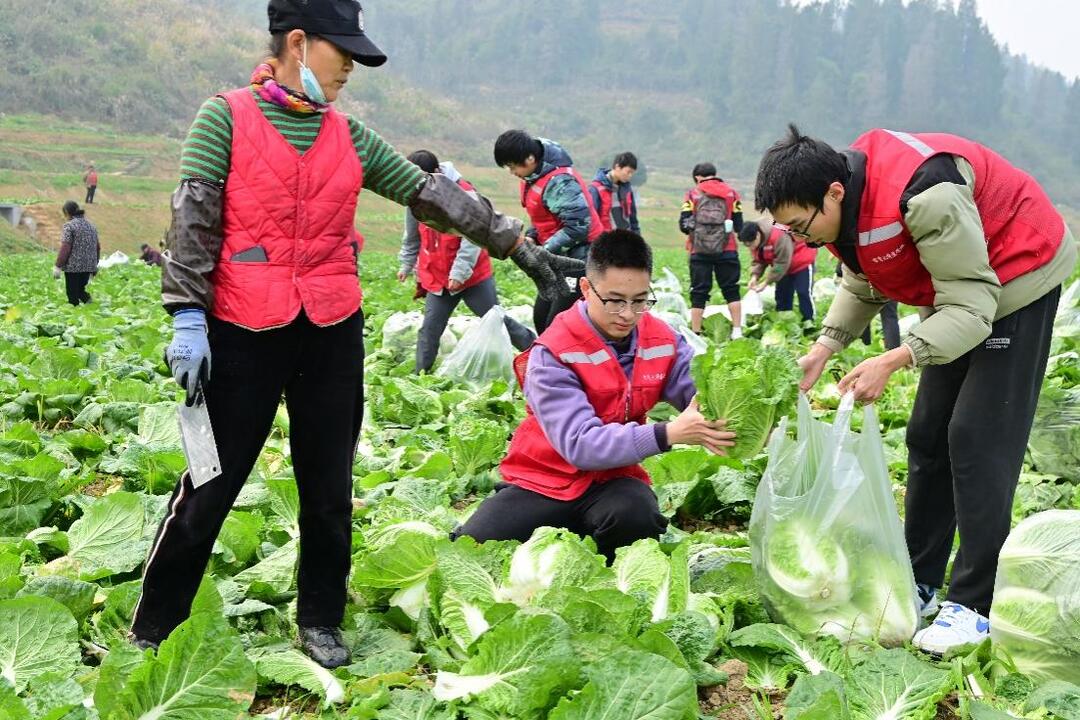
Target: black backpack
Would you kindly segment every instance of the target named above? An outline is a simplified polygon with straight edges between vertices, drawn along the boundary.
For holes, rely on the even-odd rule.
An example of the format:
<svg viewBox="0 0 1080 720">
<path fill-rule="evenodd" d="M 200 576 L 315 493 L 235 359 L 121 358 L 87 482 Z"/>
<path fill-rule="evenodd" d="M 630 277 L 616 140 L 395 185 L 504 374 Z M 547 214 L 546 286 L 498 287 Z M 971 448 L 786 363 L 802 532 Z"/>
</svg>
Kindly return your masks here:
<svg viewBox="0 0 1080 720">
<path fill-rule="evenodd" d="M 729 218 L 727 201 L 723 198 L 702 193 L 695 205 L 694 214 L 694 225 L 691 235 L 691 248 L 693 253 L 710 254 L 720 254 L 728 244 L 729 234 L 726 229 L 726 222 Z"/>
</svg>

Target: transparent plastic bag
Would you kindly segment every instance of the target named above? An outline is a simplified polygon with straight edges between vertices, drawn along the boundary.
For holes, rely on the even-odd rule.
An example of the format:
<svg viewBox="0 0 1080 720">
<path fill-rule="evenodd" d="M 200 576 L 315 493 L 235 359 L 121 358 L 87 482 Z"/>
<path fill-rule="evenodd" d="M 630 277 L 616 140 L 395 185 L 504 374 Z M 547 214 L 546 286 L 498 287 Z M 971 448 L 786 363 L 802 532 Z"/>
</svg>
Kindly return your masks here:
<svg viewBox="0 0 1080 720">
<path fill-rule="evenodd" d="M 670 293 L 678 295 L 682 295 L 682 286 L 677 276 L 668 268 L 664 266 L 658 276 L 653 279 L 652 284 L 653 291 L 658 294 L 663 293 Z"/>
<path fill-rule="evenodd" d="M 749 291 L 742 297 L 741 306 L 742 312 L 744 316 L 756 315 L 760 315 L 764 313 L 764 305 L 762 297 L 760 293 L 755 291 Z"/>
<path fill-rule="evenodd" d="M 462 336 L 453 352 L 447 355 L 435 372 L 437 376 L 450 378 L 476 386 L 482 385 L 501 378 L 509 383 L 514 383 L 513 362 L 515 352 L 504 324 L 505 312 L 501 306 L 496 305 L 484 315 L 482 319 Z"/>
<path fill-rule="evenodd" d="M 855 403 L 851 393 L 842 399 L 832 425 L 814 418 L 805 395 L 799 396 L 797 438 L 787 436 L 788 418 L 782 419 L 768 445 L 769 462 L 757 492 L 749 528 L 753 567 L 771 617 L 804 633 L 826 633 L 845 641 L 874 640 L 885 646 L 899 646 L 910 640 L 918 626 L 916 589 L 899 515 L 892 493 L 876 412 L 872 406 L 865 406 L 862 434 L 849 429 Z"/>
<path fill-rule="evenodd" d="M 408 312 L 397 312 L 388 317 L 382 327 L 382 348 L 390 351 L 399 362 L 405 359 L 415 352 L 418 334 L 423 322 L 423 315 L 418 310 Z"/>
<path fill-rule="evenodd" d="M 1037 682 L 1060 680 L 1080 685 L 1080 510 L 1051 510 L 1028 517 L 1012 530 L 1000 552 L 993 602 L 990 615 L 990 631 L 993 642 L 1008 652 L 1020 672 Z"/>
</svg>

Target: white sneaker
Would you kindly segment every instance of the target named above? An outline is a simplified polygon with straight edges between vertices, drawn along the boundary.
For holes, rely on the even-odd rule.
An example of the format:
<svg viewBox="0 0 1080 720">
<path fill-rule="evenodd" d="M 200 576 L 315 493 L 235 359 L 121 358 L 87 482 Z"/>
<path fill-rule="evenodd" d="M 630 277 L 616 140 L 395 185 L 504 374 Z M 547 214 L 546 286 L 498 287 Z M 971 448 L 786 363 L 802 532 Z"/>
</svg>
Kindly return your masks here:
<svg viewBox="0 0 1080 720">
<path fill-rule="evenodd" d="M 731 334 L 731 339 L 739 339 L 743 337 L 743 333 L 742 332 L 741 327 L 733 327 Z"/>
<path fill-rule="evenodd" d="M 946 601 L 942 604 L 941 609 L 933 623 L 916 633 L 913 639 L 913 645 L 921 650 L 940 656 L 952 649 L 966 645 L 977 644 L 989 637 L 990 621 L 975 611 L 956 603 Z"/>
<path fill-rule="evenodd" d="M 937 588 L 922 584 L 917 584 L 917 591 L 920 605 L 919 610 L 920 617 L 925 618 L 929 618 L 935 616 L 939 611 L 941 606 L 937 596 Z"/>
</svg>

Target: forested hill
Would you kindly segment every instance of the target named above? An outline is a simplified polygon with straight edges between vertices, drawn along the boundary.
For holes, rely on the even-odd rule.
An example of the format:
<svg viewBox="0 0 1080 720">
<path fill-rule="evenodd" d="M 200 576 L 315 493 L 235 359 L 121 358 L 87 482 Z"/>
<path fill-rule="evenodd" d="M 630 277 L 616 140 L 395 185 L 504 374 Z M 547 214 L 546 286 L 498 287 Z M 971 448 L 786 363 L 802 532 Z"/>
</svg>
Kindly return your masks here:
<svg viewBox="0 0 1080 720">
<path fill-rule="evenodd" d="M 582 163 L 591 165 L 617 149 L 633 148 L 651 165 L 682 169 L 701 159 L 713 159 L 733 175 L 750 176 L 763 148 L 793 119 L 806 131 L 842 144 L 871 126 L 958 132 L 992 145 L 1045 182 L 1057 200 L 1080 206 L 1080 85 L 1004 52 L 977 17 L 974 0 L 961 0 L 958 6 L 935 0 L 833 0 L 800 7 L 776 0 L 619 0 L 535 0 L 526 4 L 494 0 L 366 0 L 368 31 L 392 58 L 384 70 L 366 71 L 349 89 L 348 105 L 394 141 L 426 139 L 473 162 L 489 162 L 493 135 L 511 125 L 560 139 Z M 203 96 L 245 80 L 264 43 L 264 0 L 156 0 L 152 4 L 113 0 L 10 0 L 0 5 L 0 45 L 7 60 L 0 70 L 0 97 L 13 109 L 100 120 L 135 130 L 181 133 Z"/>
</svg>

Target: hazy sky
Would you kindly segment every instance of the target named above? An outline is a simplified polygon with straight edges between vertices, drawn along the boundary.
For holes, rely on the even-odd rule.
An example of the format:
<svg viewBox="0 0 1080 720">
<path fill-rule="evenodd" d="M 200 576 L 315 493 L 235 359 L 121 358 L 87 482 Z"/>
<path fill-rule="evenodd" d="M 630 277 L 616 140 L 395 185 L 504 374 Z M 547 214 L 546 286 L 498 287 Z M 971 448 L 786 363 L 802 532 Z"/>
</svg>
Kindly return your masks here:
<svg viewBox="0 0 1080 720">
<path fill-rule="evenodd" d="M 1026 55 L 1030 61 L 1060 72 L 1070 79 L 1080 77 L 1080 47 L 1077 42 L 1077 32 L 1080 27 L 1080 3 L 1076 0 L 977 0 L 978 11 L 992 33 L 999 42 L 1008 46 L 1012 53 Z"/>
</svg>

